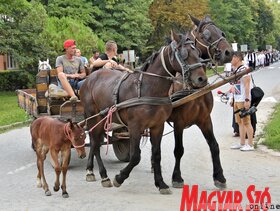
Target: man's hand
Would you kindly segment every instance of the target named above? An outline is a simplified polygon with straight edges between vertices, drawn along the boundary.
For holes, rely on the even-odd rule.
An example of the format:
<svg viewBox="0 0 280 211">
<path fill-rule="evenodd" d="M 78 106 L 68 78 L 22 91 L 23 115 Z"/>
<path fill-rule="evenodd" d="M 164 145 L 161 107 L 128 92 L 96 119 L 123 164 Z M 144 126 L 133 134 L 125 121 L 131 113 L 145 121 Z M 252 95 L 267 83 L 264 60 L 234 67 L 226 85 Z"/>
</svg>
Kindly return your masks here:
<svg viewBox="0 0 280 211">
<path fill-rule="evenodd" d="M 250 107 L 251 102 L 249 101 L 245 101 L 244 103 L 244 107 L 247 111 Z"/>
</svg>

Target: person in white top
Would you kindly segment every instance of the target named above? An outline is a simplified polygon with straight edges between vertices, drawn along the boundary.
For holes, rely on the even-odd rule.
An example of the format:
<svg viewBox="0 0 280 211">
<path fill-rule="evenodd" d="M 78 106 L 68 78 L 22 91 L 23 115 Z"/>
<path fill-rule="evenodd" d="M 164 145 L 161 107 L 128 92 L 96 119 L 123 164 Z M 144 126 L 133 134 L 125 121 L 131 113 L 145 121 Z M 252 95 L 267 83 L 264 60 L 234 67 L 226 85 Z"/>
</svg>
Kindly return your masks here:
<svg viewBox="0 0 280 211">
<path fill-rule="evenodd" d="M 247 110 L 250 108 L 251 100 L 251 96 L 250 92 L 251 88 L 251 78 L 250 74 L 247 74 L 243 76 L 238 80 L 233 83 L 234 91 L 233 96 L 234 100 L 234 105 L 233 105 L 235 113 L 235 119 L 239 126 L 240 139 L 240 143 L 239 143 L 235 145 L 231 146 L 231 149 L 239 149 L 242 151 L 250 151 L 254 150 L 253 141 L 253 128 L 251 124 L 250 115 L 247 115 L 242 118 L 240 117 L 240 113 L 242 113 L 242 111 Z M 231 63 L 234 68 L 236 73 L 237 72 L 243 71 L 247 68 L 242 64 L 243 56 L 241 52 L 234 52 L 233 57 Z M 245 144 L 245 139 L 247 133 L 248 140 L 248 144 Z"/>
</svg>

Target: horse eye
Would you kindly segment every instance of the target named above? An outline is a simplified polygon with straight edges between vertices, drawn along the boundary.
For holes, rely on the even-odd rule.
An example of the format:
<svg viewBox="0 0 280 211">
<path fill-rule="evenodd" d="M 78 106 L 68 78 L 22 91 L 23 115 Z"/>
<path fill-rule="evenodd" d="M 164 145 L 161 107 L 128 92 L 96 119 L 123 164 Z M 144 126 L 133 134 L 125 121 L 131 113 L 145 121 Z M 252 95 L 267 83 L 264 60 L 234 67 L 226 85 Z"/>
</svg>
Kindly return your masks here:
<svg viewBox="0 0 280 211">
<path fill-rule="evenodd" d="M 207 29 L 206 29 L 202 32 L 203 38 L 206 38 L 204 39 L 209 40 L 211 36 L 211 32 Z"/>
<path fill-rule="evenodd" d="M 226 36 L 224 32 L 222 32 L 222 35 L 225 39 L 226 37 Z"/>
</svg>

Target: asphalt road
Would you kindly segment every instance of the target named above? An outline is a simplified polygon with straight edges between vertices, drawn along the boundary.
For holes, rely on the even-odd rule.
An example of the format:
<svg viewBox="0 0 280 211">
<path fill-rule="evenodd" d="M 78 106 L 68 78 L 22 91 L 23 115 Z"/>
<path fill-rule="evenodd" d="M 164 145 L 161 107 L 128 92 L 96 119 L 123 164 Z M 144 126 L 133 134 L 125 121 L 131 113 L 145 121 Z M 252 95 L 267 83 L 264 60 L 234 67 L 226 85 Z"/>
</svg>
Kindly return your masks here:
<svg viewBox="0 0 280 211">
<path fill-rule="evenodd" d="M 142 158 L 140 164 L 134 169 L 129 177 L 120 188 L 102 188 L 96 164 L 94 169 L 98 181 L 89 183 L 85 181 L 85 171 L 87 159 L 81 160 L 77 158 L 76 152 L 72 150 L 72 158 L 67 176 L 67 190 L 70 197 L 66 199 L 62 198 L 61 191 L 57 192 L 52 191 L 55 175 L 48 158 L 45 164 L 45 174 L 53 195 L 48 197 L 44 195 L 44 191 L 36 187 L 36 177 L 37 173 L 36 156 L 31 147 L 31 141 L 28 126 L 10 131 L 0 135 L 0 158 L 1 162 L 0 175 L 0 210 L 103 210 L 176 210 L 180 209 L 182 194 L 182 189 L 171 188 L 173 195 L 160 195 L 154 184 L 153 174 L 150 173 L 150 145 L 149 141 L 142 143 Z M 220 146 L 220 154 L 225 176 L 227 180 L 228 191 L 232 190 L 239 191 L 243 194 L 243 203 L 248 202 L 246 191 L 249 185 L 254 184 L 256 189 L 262 191 L 268 186 L 272 204 L 280 204 L 280 170 L 279 165 L 280 157 L 271 153 L 264 152 L 260 146 L 253 152 L 244 152 L 229 149 L 231 144 L 240 140 L 232 136 L 231 120 L 232 116 L 232 108 L 220 102 L 214 89 L 215 103 L 212 117 L 216 138 Z M 205 190 L 209 193 L 216 190 L 212 180 L 212 162 L 208 147 L 200 131 L 195 125 L 184 131 L 184 139 L 185 153 L 181 161 L 182 175 L 187 186 L 198 185 L 199 191 Z M 257 115 L 259 119 L 258 134 L 262 134 L 262 128 L 272 110 L 273 105 L 280 100 L 280 64 L 278 63 L 253 73 L 256 84 L 262 87 L 265 92 L 265 96 L 258 109 Z M 173 134 L 165 135 L 162 142 L 162 169 L 165 182 L 171 186 L 171 177 L 174 164 L 173 150 L 174 146 Z M 111 180 L 126 164 L 118 161 L 110 145 L 106 156 L 106 146 L 102 146 L 101 154 Z M 228 85 L 218 88 L 224 91 L 228 90 Z M 170 127 L 166 125 L 165 132 L 172 131 Z"/>
</svg>

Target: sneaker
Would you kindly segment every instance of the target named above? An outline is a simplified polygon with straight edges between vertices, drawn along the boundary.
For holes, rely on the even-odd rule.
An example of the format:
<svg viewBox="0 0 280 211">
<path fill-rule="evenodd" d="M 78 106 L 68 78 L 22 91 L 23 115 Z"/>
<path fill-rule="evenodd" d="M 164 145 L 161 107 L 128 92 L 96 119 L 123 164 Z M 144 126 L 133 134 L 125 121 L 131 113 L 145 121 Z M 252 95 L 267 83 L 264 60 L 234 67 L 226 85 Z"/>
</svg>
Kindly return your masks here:
<svg viewBox="0 0 280 211">
<path fill-rule="evenodd" d="M 77 96 L 72 96 L 70 99 L 71 102 L 77 102 L 78 99 Z"/>
<path fill-rule="evenodd" d="M 237 144 L 233 144 L 230 148 L 231 149 L 239 149 L 244 146 L 246 145 L 242 145 L 239 143 L 235 143 Z"/>
<path fill-rule="evenodd" d="M 247 144 L 240 148 L 241 151 L 254 151 L 254 146 L 249 146 L 251 145 Z"/>
</svg>

